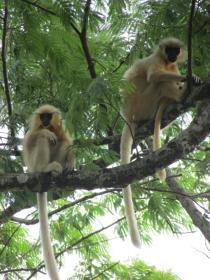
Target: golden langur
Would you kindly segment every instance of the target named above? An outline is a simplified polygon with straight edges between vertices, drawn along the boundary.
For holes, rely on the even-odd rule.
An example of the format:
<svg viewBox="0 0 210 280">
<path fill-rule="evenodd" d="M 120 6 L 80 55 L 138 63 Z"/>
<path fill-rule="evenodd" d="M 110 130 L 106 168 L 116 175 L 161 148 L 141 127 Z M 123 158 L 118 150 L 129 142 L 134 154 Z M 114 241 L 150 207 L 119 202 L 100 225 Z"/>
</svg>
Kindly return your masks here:
<svg viewBox="0 0 210 280">
<path fill-rule="evenodd" d="M 153 143 L 153 149 L 156 150 L 160 148 L 160 131 L 162 114 L 167 106 L 174 101 L 180 101 L 181 98 L 185 89 L 185 85 L 186 77 L 180 74 L 178 67 L 178 63 L 183 62 L 184 58 L 183 43 L 175 38 L 166 38 L 160 42 L 159 46 L 155 52 L 146 58 L 138 60 L 125 72 L 124 77 L 127 80 L 134 86 L 130 93 L 125 93 L 123 98 L 122 113 L 126 123 L 122 131 L 120 152 L 121 156 L 121 164 L 126 164 L 130 162 L 133 140 L 135 133 L 135 129 L 139 122 L 151 119 L 155 119 L 155 123 Z M 140 247 L 140 239 L 132 199 L 132 194 L 130 186 L 127 186 L 123 191 L 123 195 L 125 207 L 125 211 L 131 238 L 132 241 L 135 246 Z M 165 169 L 158 171 L 158 175 L 161 180 L 164 181 L 166 177 Z"/>
<path fill-rule="evenodd" d="M 51 172 L 54 174 L 58 174 L 62 172 L 64 168 L 71 170 L 74 168 L 75 162 L 75 158 L 71 148 L 72 141 L 68 134 L 63 129 L 61 121 L 61 115 L 59 110 L 53 106 L 49 105 L 43 105 L 36 110 L 33 115 L 30 130 L 25 134 L 23 145 L 23 151 L 24 161 L 27 167 L 30 172 Z M 51 243 L 48 220 L 47 205 L 47 195 L 46 191 L 41 193 L 37 193 L 38 210 L 39 216 L 41 241 L 43 249 L 43 255 L 47 271 L 51 279 L 56 280 L 60 279 Z"/>
</svg>

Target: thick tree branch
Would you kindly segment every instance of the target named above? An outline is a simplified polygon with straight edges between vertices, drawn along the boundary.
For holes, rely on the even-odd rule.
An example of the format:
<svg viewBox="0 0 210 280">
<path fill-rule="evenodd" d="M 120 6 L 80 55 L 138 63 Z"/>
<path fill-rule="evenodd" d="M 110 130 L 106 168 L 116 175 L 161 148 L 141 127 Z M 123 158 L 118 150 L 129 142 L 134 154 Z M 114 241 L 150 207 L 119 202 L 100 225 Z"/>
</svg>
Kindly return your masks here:
<svg viewBox="0 0 210 280">
<path fill-rule="evenodd" d="M 210 99 L 207 99 L 201 102 L 196 115 L 190 126 L 179 135 L 179 136 L 168 143 L 162 148 L 157 151 L 149 153 L 148 155 L 141 159 L 139 159 L 127 165 L 95 171 L 91 171 L 83 169 L 79 172 L 75 171 L 70 174 L 53 177 L 48 174 L 31 174 L 7 175 L 0 178 L 0 192 L 13 191 L 33 191 L 37 192 L 44 191 L 57 191 L 62 189 L 64 191 L 68 190 L 83 189 L 91 190 L 97 188 L 113 188 L 125 186 L 137 180 L 140 180 L 147 176 L 152 175 L 159 169 L 163 168 L 184 157 L 195 149 L 206 137 L 210 132 Z"/>
<path fill-rule="evenodd" d="M 176 193 L 176 197 L 180 202 L 183 207 L 192 219 L 194 225 L 199 228 L 202 233 L 206 239 L 210 242 L 210 225 L 209 221 L 207 221 L 200 211 L 197 208 L 195 204 L 192 199 L 193 198 L 188 197 L 186 192 L 181 188 L 173 176 L 168 176 L 168 178 L 166 180 L 170 190 Z"/>
<path fill-rule="evenodd" d="M 1 53 L 2 65 L 3 78 L 4 86 L 4 90 L 6 98 L 7 103 L 7 107 L 9 119 L 9 128 L 12 139 L 15 137 L 15 132 L 13 127 L 12 114 L 12 106 L 10 94 L 9 83 L 8 79 L 7 60 L 7 42 L 8 22 L 9 17 L 8 4 L 8 0 L 5 0 L 4 3 L 4 16 L 3 21 L 2 40 L 2 49 Z"/>
</svg>

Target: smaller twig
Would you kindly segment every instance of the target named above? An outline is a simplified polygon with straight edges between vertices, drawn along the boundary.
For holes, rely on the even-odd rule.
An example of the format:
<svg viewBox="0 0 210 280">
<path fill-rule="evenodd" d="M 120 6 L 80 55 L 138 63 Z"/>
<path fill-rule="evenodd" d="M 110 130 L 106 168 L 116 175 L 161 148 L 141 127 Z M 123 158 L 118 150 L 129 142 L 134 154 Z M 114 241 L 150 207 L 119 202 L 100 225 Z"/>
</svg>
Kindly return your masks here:
<svg viewBox="0 0 210 280">
<path fill-rule="evenodd" d="M 209 255 L 206 253 L 198 249 L 194 248 L 194 250 L 195 250 L 203 255 L 209 259 L 210 259 L 210 255 Z"/>
<path fill-rule="evenodd" d="M 81 243 L 81 242 L 85 241 L 95 235 L 98 234 L 103 231 L 111 227 L 125 219 L 125 217 L 123 217 L 104 227 L 100 228 L 100 229 L 90 233 L 83 237 L 78 240 L 55 255 L 56 259 L 60 256 L 64 254 L 66 252 L 70 250 L 74 247 Z M 40 263 L 34 271 L 26 280 L 28 280 L 32 278 L 38 271 L 44 267 L 43 261 L 42 263 Z"/>
<path fill-rule="evenodd" d="M 58 16 L 55 12 L 48 9 L 40 5 L 35 2 L 27 1 L 29 0 L 21 0 L 21 1 L 33 6 L 39 9 L 44 12 L 58 17 Z M 75 31 L 79 36 L 80 32 L 77 28 L 72 22 L 71 20 L 70 23 L 70 24 L 74 31 Z"/>
<path fill-rule="evenodd" d="M 84 202 L 93 198 L 104 194 L 111 193 L 114 191 L 116 191 L 116 189 L 109 189 L 111 190 L 107 190 L 100 192 L 91 194 L 78 199 L 73 202 L 68 203 L 57 209 L 48 213 L 48 217 L 50 218 L 51 217 L 55 214 L 57 214 L 61 212 L 78 204 L 82 202 Z M 40 220 L 36 219 L 29 220 L 16 217 L 12 217 L 11 220 L 12 220 L 19 223 L 29 225 L 33 225 L 39 222 L 39 221 Z"/>
<path fill-rule="evenodd" d="M 0 252 L 0 257 L 2 255 L 6 248 L 9 244 L 12 239 L 16 233 L 20 228 L 20 224 L 13 232 L 10 236 L 6 241 L 4 245 L 4 246 Z"/>
<path fill-rule="evenodd" d="M 104 93 L 107 100 L 106 102 L 103 102 L 108 105 L 114 109 L 118 115 L 124 122 L 128 127 L 132 138 L 133 144 L 136 148 L 137 157 L 138 155 L 139 157 L 139 153 L 137 148 L 135 144 L 135 134 L 134 136 L 135 131 L 133 131 L 131 126 L 130 124 L 123 116 L 118 110 L 109 100 L 108 95 L 107 97 L 106 93 Z"/>
<path fill-rule="evenodd" d="M 120 263 L 118 262 L 115 263 L 109 266 L 95 276 L 91 278 L 91 280 L 98 279 L 100 279 L 100 275 L 101 276 L 106 272 L 110 270 L 114 267 Z"/>
<path fill-rule="evenodd" d="M 84 12 L 83 22 L 82 26 L 82 30 L 80 34 L 78 34 L 80 39 L 83 50 L 87 63 L 89 72 L 92 79 L 95 79 L 97 76 L 95 69 L 94 62 L 93 58 L 91 56 L 87 40 L 87 39 L 88 19 L 90 11 L 91 0 L 87 0 L 85 5 Z"/>
<path fill-rule="evenodd" d="M 1 269 L 0 274 L 4 274 L 18 272 L 30 272 L 35 270 L 37 268 L 21 268 L 17 269 L 12 269 L 2 270 Z M 43 274 L 45 274 L 41 271 L 38 271 Z"/>
<path fill-rule="evenodd" d="M 87 0 L 85 6 L 84 11 L 84 15 L 83 20 L 82 29 L 81 33 L 85 35 L 86 37 L 88 25 L 88 19 L 90 11 L 91 1 L 92 0 Z"/>
<path fill-rule="evenodd" d="M 188 65 L 187 69 L 188 73 L 188 95 L 191 95 L 192 89 L 192 35 L 193 23 L 193 19 L 195 11 L 195 8 L 196 0 L 192 0 L 191 5 L 191 9 L 189 18 L 188 29 Z"/>
</svg>

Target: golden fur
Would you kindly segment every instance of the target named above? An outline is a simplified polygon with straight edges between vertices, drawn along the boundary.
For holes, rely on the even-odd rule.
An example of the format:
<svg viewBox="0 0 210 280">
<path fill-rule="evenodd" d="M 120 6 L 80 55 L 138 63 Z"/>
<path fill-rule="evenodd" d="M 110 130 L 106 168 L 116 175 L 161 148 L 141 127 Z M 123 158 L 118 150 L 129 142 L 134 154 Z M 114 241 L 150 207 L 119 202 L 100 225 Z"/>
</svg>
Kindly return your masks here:
<svg viewBox="0 0 210 280">
<path fill-rule="evenodd" d="M 64 168 L 73 169 L 75 164 L 75 157 L 70 145 L 72 145 L 72 140 L 62 127 L 60 111 L 56 107 L 49 105 L 43 105 L 34 112 L 29 130 L 24 137 L 23 150 L 24 161 L 29 171 L 34 172 L 51 172 L 54 174 L 58 174 L 62 172 Z M 50 238 L 50 233 L 48 227 L 47 200 L 47 192 L 42 193 L 38 193 L 37 196 L 38 208 L 40 224 L 40 232 L 45 264 L 49 275 L 51 279 L 58 280 L 60 279 L 54 255 Z M 52 115 L 48 125 L 44 125 L 41 120 L 41 114 L 48 114 Z"/>
<path fill-rule="evenodd" d="M 186 80 L 186 77 L 181 75 L 178 68 L 178 64 L 183 60 L 184 56 L 183 43 L 175 38 L 166 38 L 160 42 L 158 49 L 152 54 L 146 58 L 137 60 L 124 74 L 124 78 L 132 84 L 132 91 L 124 94 L 122 108 L 122 114 L 126 121 L 122 134 L 121 141 L 121 164 L 126 164 L 130 162 L 130 155 L 136 126 L 139 122 L 151 119 L 155 119 L 154 139 L 153 148 L 155 150 L 160 148 L 160 127 L 162 115 L 168 104 L 174 101 L 180 101 L 184 90 L 183 82 Z M 123 193 L 125 206 L 125 210 L 130 232 L 131 238 L 135 246 L 140 247 L 140 241 L 137 224 L 134 211 L 130 186 L 126 187 L 128 188 L 123 189 Z M 166 47 L 180 48 L 180 52 L 176 57 L 176 62 L 171 62 L 166 51 Z M 159 170 L 159 176 L 161 180 L 165 180 L 166 175 L 164 170 Z"/>
</svg>

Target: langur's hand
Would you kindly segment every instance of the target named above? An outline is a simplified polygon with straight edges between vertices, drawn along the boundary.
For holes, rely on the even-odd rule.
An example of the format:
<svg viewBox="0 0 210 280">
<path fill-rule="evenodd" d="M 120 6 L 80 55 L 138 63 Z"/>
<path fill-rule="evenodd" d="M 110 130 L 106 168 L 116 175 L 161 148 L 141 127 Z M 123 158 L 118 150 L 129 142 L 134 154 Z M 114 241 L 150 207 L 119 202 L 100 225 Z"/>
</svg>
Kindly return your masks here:
<svg viewBox="0 0 210 280">
<path fill-rule="evenodd" d="M 181 80 L 179 81 L 183 82 L 186 82 L 187 80 L 187 76 L 181 76 Z"/>
<path fill-rule="evenodd" d="M 49 140 L 50 144 L 56 145 L 57 141 L 57 135 L 56 137 L 55 133 L 52 132 L 47 129 L 43 129 L 45 135 L 48 140 Z"/>
<path fill-rule="evenodd" d="M 52 131 L 49 135 L 48 140 L 49 138 L 50 143 L 54 144 L 55 146 L 57 142 L 57 137 L 56 136 Z"/>
</svg>

